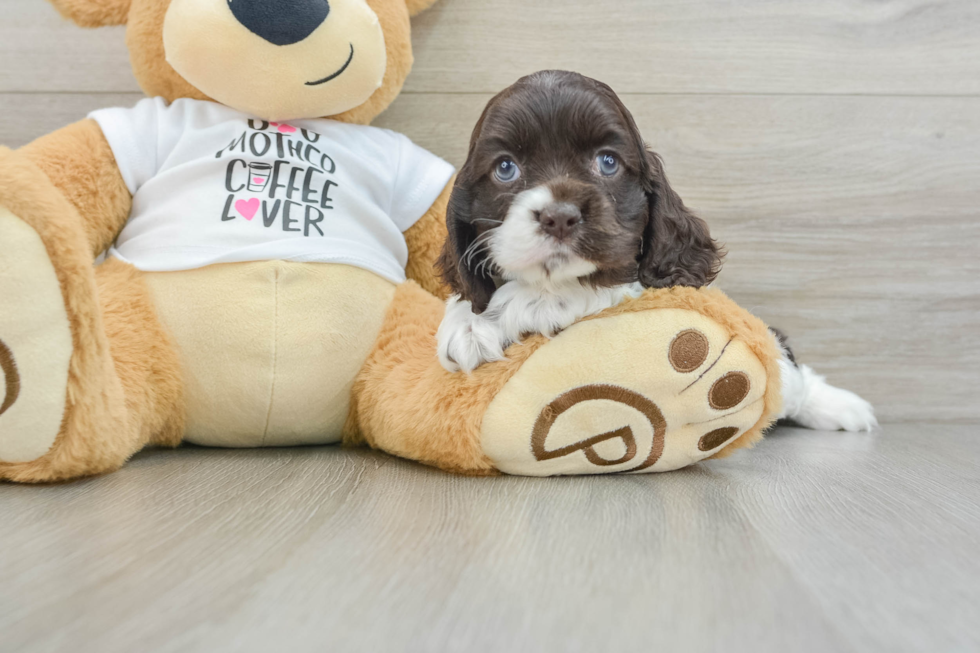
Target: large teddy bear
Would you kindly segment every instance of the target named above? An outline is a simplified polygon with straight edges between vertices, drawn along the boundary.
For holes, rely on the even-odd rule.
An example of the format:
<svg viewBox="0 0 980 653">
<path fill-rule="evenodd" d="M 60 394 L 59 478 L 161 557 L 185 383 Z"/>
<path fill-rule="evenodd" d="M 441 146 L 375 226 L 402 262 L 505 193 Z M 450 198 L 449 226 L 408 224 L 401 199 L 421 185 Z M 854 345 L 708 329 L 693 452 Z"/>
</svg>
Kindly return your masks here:
<svg viewBox="0 0 980 653">
<path fill-rule="evenodd" d="M 363 442 L 390 453 L 461 473 L 547 475 L 671 470 L 754 443 L 771 422 L 779 403 L 778 349 L 764 325 L 715 290 L 659 289 L 582 321 L 552 339 L 534 335 L 470 375 L 447 373 L 436 360 L 435 339 L 445 293 L 432 267 L 445 237 L 445 212 L 454 170 L 401 135 L 366 125 L 396 98 L 411 66 L 410 18 L 435 0 L 52 0 L 61 13 L 83 26 L 126 25 L 133 70 L 149 97 L 130 109 L 106 109 L 15 151 L 0 150 L 0 479 L 37 483 L 114 471 L 142 447 L 188 443 L 237 447 Z M 107 249 L 105 263 L 92 264 Z"/>
</svg>

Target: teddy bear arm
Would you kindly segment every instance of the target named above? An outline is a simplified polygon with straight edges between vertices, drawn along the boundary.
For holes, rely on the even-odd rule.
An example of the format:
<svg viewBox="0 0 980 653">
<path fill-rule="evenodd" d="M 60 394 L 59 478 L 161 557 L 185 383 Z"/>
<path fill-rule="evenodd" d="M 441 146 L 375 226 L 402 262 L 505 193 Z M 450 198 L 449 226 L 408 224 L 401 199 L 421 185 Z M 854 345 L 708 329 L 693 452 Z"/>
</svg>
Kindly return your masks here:
<svg viewBox="0 0 980 653">
<path fill-rule="evenodd" d="M 484 364 L 470 374 L 446 372 L 435 355 L 435 334 L 444 311 L 441 302 L 411 282 L 398 287 L 376 343 L 353 385 L 351 409 L 344 429 L 345 443 L 364 444 L 450 471 L 475 475 L 504 473 L 534 476 L 669 471 L 755 444 L 780 410 L 779 348 L 764 324 L 715 289 L 671 288 L 647 292 L 579 322 L 551 339 L 536 334 L 508 348 L 505 359 Z"/>
<path fill-rule="evenodd" d="M 749 314 L 716 289 L 670 288 L 652 291 L 580 321 L 551 339 L 536 334 L 508 348 L 505 359 L 482 365 L 470 374 L 446 372 L 435 357 L 435 333 L 443 314 L 442 303 L 410 282 L 398 287 L 373 351 L 353 384 L 351 410 L 344 430 L 346 443 L 367 445 L 454 472 L 478 475 L 503 473 L 533 476 L 669 471 L 755 444 L 780 412 L 779 348 L 763 322 Z"/>
<path fill-rule="evenodd" d="M 442 247 L 447 235 L 446 212 L 455 177 L 452 177 L 443 191 L 426 214 L 404 233 L 409 253 L 406 269 L 406 276 L 417 283 L 427 291 L 441 299 L 448 297 L 450 291 L 441 279 L 436 266 Z"/>
<path fill-rule="evenodd" d="M 421 13 L 435 4 L 436 0 L 407 0 L 406 4 L 408 5 L 409 14 L 413 17 Z"/>
<path fill-rule="evenodd" d="M 114 154 L 95 120 L 85 119 L 44 136 L 23 147 L 20 152 L 41 169 L 54 185 L 77 210 L 82 219 L 83 227 L 94 256 L 106 250 L 116 237 L 128 219 L 132 203 L 132 198 L 115 161 Z"/>
</svg>

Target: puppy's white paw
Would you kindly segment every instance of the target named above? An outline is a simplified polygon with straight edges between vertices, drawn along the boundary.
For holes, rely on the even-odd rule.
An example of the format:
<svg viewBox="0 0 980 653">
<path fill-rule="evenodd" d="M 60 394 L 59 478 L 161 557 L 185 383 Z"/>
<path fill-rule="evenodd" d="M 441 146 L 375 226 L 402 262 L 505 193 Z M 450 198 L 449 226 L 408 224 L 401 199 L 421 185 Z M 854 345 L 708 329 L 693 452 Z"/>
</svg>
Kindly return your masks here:
<svg viewBox="0 0 980 653">
<path fill-rule="evenodd" d="M 797 368 L 783 363 L 784 417 L 788 417 L 802 426 L 818 430 L 870 431 L 878 425 L 871 404 L 853 392 L 830 385 L 805 364 Z"/>
<path fill-rule="evenodd" d="M 504 359 L 503 344 L 499 330 L 493 323 L 481 316 L 473 313 L 471 303 L 454 296 L 447 301 L 446 312 L 437 334 L 437 349 L 440 362 L 447 371 L 454 372 L 461 370 L 468 373 L 483 363 Z"/>
<path fill-rule="evenodd" d="M 823 383 L 812 386 L 810 395 L 800 411 L 793 419 L 802 425 L 816 430 L 870 431 L 878 425 L 871 404 L 853 392 Z"/>
</svg>

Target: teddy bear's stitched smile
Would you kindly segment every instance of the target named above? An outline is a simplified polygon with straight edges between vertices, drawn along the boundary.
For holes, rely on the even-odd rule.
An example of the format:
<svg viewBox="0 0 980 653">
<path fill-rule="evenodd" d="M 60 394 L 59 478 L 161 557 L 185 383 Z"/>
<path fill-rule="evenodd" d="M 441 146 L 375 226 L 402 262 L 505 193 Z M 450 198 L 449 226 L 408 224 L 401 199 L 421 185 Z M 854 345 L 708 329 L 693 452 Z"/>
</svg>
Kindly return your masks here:
<svg viewBox="0 0 980 653">
<path fill-rule="evenodd" d="M 308 86 L 315 86 L 323 84 L 332 80 L 338 77 L 348 68 L 352 61 L 354 56 L 354 47 L 352 42 L 350 45 L 350 53 L 348 58 L 340 69 L 328 76 L 319 80 L 305 83 Z"/>
</svg>

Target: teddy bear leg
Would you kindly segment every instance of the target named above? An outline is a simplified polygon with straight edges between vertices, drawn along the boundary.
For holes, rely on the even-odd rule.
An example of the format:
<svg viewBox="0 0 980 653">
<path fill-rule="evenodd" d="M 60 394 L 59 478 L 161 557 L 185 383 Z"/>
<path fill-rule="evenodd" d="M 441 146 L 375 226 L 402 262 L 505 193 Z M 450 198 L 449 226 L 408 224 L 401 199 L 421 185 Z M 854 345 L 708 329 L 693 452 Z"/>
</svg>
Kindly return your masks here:
<svg viewBox="0 0 980 653">
<path fill-rule="evenodd" d="M 678 469 L 710 457 L 721 457 L 758 441 L 780 409 L 780 354 L 775 338 L 763 324 L 715 289 L 676 288 L 651 291 L 574 325 L 534 351 L 487 408 L 481 427 L 482 448 L 498 469 L 508 473 L 534 476 L 658 472 Z"/>
<path fill-rule="evenodd" d="M 505 360 L 482 365 L 470 375 L 446 373 L 436 360 L 434 335 L 443 311 L 408 284 L 400 288 L 376 349 L 355 384 L 356 415 L 352 412 L 350 430 L 377 448 L 453 471 L 486 474 L 498 472 L 535 476 L 629 472 L 669 471 L 755 443 L 779 410 L 779 348 L 765 326 L 718 291 L 677 288 L 650 292 L 576 324 L 550 340 L 538 335 L 508 349 Z"/>
<path fill-rule="evenodd" d="M 444 311 L 444 304 L 413 281 L 408 281 L 397 288 L 374 348 L 354 382 L 350 411 L 344 429 L 344 444 L 366 444 L 397 456 L 415 460 L 453 472 L 475 475 L 489 475 L 499 473 L 484 453 L 480 441 L 480 425 L 487 405 L 509 376 L 503 370 L 509 361 L 477 369 L 472 375 L 450 374 L 441 367 L 437 359 L 435 334 Z"/>
<path fill-rule="evenodd" d="M 149 295 L 135 270 L 115 260 L 93 269 L 90 248 L 74 208 L 46 180 L 27 171 L 0 165 L 0 306 L 0 479 L 28 482 L 61 480 L 115 470 L 147 443 L 175 444 L 181 431 L 180 377 L 172 347 L 156 320 Z"/>
</svg>

